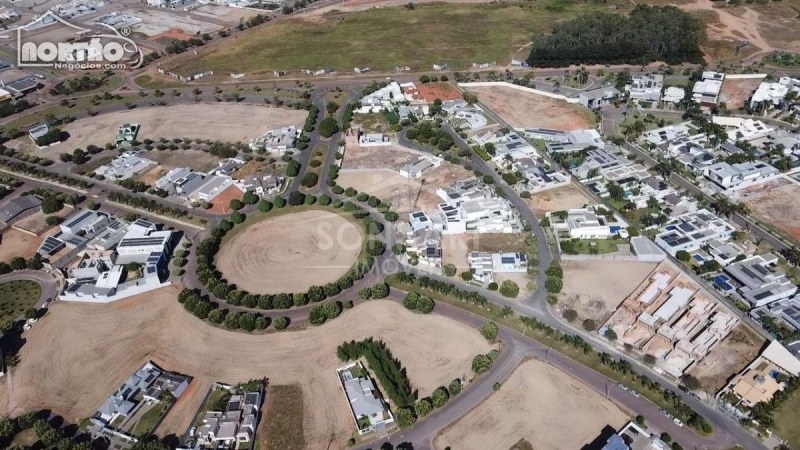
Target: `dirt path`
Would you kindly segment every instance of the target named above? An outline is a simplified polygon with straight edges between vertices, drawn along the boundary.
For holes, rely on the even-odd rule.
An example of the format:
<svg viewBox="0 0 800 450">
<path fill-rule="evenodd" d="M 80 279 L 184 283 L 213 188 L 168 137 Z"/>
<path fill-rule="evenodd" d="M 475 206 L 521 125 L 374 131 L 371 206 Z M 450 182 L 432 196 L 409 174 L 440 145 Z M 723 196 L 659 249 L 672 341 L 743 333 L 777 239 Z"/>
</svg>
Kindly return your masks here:
<svg viewBox="0 0 800 450">
<path fill-rule="evenodd" d="M 744 8 L 744 13 L 740 16 L 735 15 L 725 9 L 719 8 L 714 8 L 714 3 L 710 0 L 698 0 L 697 2 L 680 5 L 679 8 L 686 11 L 711 11 L 717 14 L 719 23 L 709 23 L 708 29 L 710 38 L 721 39 L 727 38 L 742 41 L 748 41 L 762 51 L 769 52 L 774 50 L 773 46 L 767 42 L 760 32 L 758 28 L 760 21 L 760 14 L 751 8 Z"/>
<path fill-rule="evenodd" d="M 428 316 L 410 313 L 400 305 L 389 301 L 371 301 L 347 312 L 328 324 L 308 330 L 255 335 L 214 328 L 185 312 L 175 298 L 179 288 L 171 287 L 106 305 L 56 302 L 34 328 L 24 333 L 26 343 L 20 353 L 20 364 L 13 370 L 14 390 L 12 397 L 6 383 L 0 383 L 0 412 L 3 416 L 49 408 L 74 423 L 91 415 L 104 400 L 145 361 L 151 360 L 163 368 L 195 377 L 199 387 L 179 402 L 159 430 L 160 435 L 184 432 L 204 395 L 204 386 L 213 381 L 235 383 L 266 377 L 274 384 L 300 383 L 304 392 L 304 433 L 310 449 L 342 448 L 355 429 L 334 370 L 342 364 L 336 356 L 335 347 L 346 340 L 372 337 L 383 340 L 406 369 L 413 389 L 418 389 L 421 397 L 429 395 L 437 387 L 470 372 L 471 360 L 475 354 L 487 352 L 492 348 L 476 330 L 434 314 Z"/>
</svg>

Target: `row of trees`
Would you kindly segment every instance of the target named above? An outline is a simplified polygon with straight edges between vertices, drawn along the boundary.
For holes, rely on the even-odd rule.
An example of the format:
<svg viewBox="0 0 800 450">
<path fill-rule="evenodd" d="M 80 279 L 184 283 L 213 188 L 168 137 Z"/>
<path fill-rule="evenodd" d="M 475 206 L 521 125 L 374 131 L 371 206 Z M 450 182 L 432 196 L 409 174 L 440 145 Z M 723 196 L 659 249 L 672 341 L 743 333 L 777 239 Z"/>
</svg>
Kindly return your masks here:
<svg viewBox="0 0 800 450">
<path fill-rule="evenodd" d="M 287 328 L 290 322 L 289 317 L 280 317 L 270 318 L 256 313 L 244 312 L 230 312 L 227 310 L 218 308 L 218 304 L 210 302 L 208 298 L 200 295 L 196 290 L 184 289 L 179 293 L 178 300 L 183 305 L 185 309 L 200 319 L 205 320 L 217 325 L 222 325 L 228 329 L 240 329 L 249 332 L 256 330 L 265 330 L 272 324 L 275 330 L 281 331 Z"/>
<path fill-rule="evenodd" d="M 428 314 L 433 311 L 435 304 L 434 300 L 427 296 L 422 296 L 414 292 L 409 292 L 404 296 L 403 305 L 408 309 L 414 311 L 418 311 L 424 314 Z"/>
<path fill-rule="evenodd" d="M 168 206 L 155 200 L 123 193 L 117 191 L 113 191 L 108 194 L 108 199 L 111 201 L 131 206 L 137 209 L 151 212 L 155 214 L 163 215 L 178 218 L 190 218 L 191 216 L 184 210 L 180 208 Z"/>
<path fill-rule="evenodd" d="M 93 184 L 81 179 L 65 175 L 61 175 L 23 162 L 0 159 L 0 167 L 4 168 L 10 171 L 25 174 L 33 177 L 52 181 L 69 186 L 85 189 L 90 189 Z"/>
<path fill-rule="evenodd" d="M 628 16 L 606 13 L 586 14 L 556 27 L 552 34 L 538 37 L 533 42 L 528 62 L 532 67 L 562 67 L 581 64 L 644 64 L 655 61 L 663 61 L 670 65 L 686 62 L 703 64 L 703 56 L 700 46 L 706 39 L 705 24 L 696 17 L 673 6 L 657 7 L 638 4 Z"/>
<path fill-rule="evenodd" d="M 453 283 L 447 283 L 426 276 L 418 277 L 413 274 L 403 272 L 397 273 L 397 279 L 402 283 L 414 285 L 421 289 L 443 294 L 456 299 L 466 301 L 481 306 L 486 306 L 488 302 L 487 298 L 478 292 L 461 290 Z"/>
<path fill-rule="evenodd" d="M 337 347 L 337 355 L 342 362 L 352 361 L 363 357 L 366 361 L 368 366 L 377 379 L 384 392 L 398 408 L 414 405 L 414 396 L 404 370 L 398 360 L 392 357 L 391 353 L 383 342 L 369 338 L 360 342 L 352 341 L 343 343 Z"/>
<path fill-rule="evenodd" d="M 414 424 L 418 418 L 423 418 L 428 415 L 436 408 L 440 408 L 446 405 L 449 400 L 462 392 L 462 384 L 461 379 L 455 379 L 447 387 L 441 386 L 434 390 L 431 396 L 420 399 L 413 406 L 408 406 L 400 408 L 396 411 L 396 417 L 397 423 L 400 428 L 406 428 Z"/>
<path fill-rule="evenodd" d="M 198 279 L 212 295 L 232 305 L 263 309 L 288 309 L 294 306 L 302 306 L 310 303 L 317 303 L 336 295 L 351 287 L 356 280 L 362 279 L 374 264 L 374 257 L 385 252 L 385 245 L 381 241 L 374 239 L 367 240 L 366 245 L 367 256 L 359 261 L 344 275 L 334 282 L 321 286 L 312 286 L 304 293 L 252 294 L 228 283 L 214 265 L 214 258 L 220 247 L 222 237 L 232 230 L 237 221 L 232 217 L 232 221 L 222 220 L 218 226 L 211 230 L 210 236 L 201 241 L 196 248 L 197 267 L 196 272 Z M 259 203 L 259 209 L 266 212 L 276 208 L 282 208 L 295 203 L 291 195 L 288 203 L 279 196 L 273 202 L 263 201 Z M 351 208 L 349 212 L 365 220 L 368 219 L 368 214 L 351 203 L 343 203 L 337 200 L 333 207 L 347 209 L 347 204 Z M 323 317 L 330 318 L 330 314 L 319 314 L 322 310 L 314 310 L 314 320 L 324 324 Z M 304 198 L 297 204 L 305 204 L 303 200 L 316 197 L 295 192 Z M 237 210 L 233 215 L 240 214 Z M 325 196 L 327 202 L 330 198 Z"/>
</svg>

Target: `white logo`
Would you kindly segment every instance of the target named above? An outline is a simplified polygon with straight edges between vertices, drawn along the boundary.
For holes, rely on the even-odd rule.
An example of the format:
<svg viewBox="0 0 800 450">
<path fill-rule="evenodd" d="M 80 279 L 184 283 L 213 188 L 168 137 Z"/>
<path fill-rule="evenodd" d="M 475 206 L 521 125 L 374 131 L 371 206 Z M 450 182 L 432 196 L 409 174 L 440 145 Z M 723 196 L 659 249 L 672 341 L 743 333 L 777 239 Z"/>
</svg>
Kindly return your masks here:
<svg viewBox="0 0 800 450">
<path fill-rule="evenodd" d="M 108 69 L 139 68 L 143 62 L 143 52 L 126 34 L 130 34 L 130 29 L 124 26 L 122 34 L 112 26 L 102 23 L 94 23 L 110 30 L 110 33 L 99 33 L 71 24 L 49 10 L 32 22 L 17 29 L 17 62 L 19 67 L 53 67 L 59 69 Z M 75 40 L 71 42 L 46 42 L 36 41 L 32 34 L 37 31 L 51 25 L 56 24 L 69 27 L 75 31 Z M 122 62 L 124 58 L 128 63 Z"/>
</svg>

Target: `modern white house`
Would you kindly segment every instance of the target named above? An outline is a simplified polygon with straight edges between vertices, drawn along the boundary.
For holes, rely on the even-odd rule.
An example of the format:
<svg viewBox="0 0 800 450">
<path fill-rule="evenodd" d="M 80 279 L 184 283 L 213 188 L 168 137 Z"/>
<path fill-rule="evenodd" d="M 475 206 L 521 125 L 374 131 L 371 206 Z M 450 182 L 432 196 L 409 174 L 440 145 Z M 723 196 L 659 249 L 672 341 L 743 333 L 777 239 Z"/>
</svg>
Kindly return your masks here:
<svg viewBox="0 0 800 450">
<path fill-rule="evenodd" d="M 233 185 L 233 179 L 229 176 L 210 175 L 204 179 L 204 183 L 189 195 L 189 200 L 194 201 L 203 201 L 210 202 L 217 196 L 223 192 L 229 187 Z"/>
<path fill-rule="evenodd" d="M 583 208 L 570 209 L 562 212 L 549 212 L 546 214 L 556 235 L 563 234 L 567 234 L 570 239 L 607 239 L 618 233 L 627 225 L 614 215 L 610 219 L 605 216 L 598 214 L 599 206 L 587 206 Z"/>
<path fill-rule="evenodd" d="M 750 141 L 766 137 L 775 131 L 775 128 L 759 120 L 732 118 L 722 124 L 728 122 L 732 125 L 727 125 L 730 129 L 727 133 L 729 143 L 735 143 L 738 141 Z M 715 122 L 719 122 L 719 119 L 715 117 Z"/>
<path fill-rule="evenodd" d="M 711 107 L 716 105 L 725 76 L 725 74 L 711 71 L 704 71 L 701 77 L 701 80 L 696 82 L 693 88 L 693 100 L 704 107 Z"/>
<path fill-rule="evenodd" d="M 773 268 L 778 263 L 778 258 L 770 253 L 762 255 L 757 255 L 729 265 L 724 268 L 725 274 L 729 276 L 741 297 L 754 308 L 760 307 L 776 301 L 792 297 L 797 291 L 797 287 L 782 273 L 775 272 Z"/>
<path fill-rule="evenodd" d="M 665 103 L 673 104 L 673 105 L 681 103 L 684 99 L 686 95 L 685 89 L 680 87 L 670 86 L 664 90 L 664 93 L 661 100 Z"/>
<path fill-rule="evenodd" d="M 394 417 L 386 404 L 381 397 L 368 373 L 360 362 L 355 362 L 337 369 L 341 384 L 350 407 L 353 419 L 356 425 L 358 433 L 362 435 L 375 430 L 379 427 L 383 427 L 394 422 Z"/>
<path fill-rule="evenodd" d="M 625 89 L 628 93 L 630 98 L 636 101 L 644 101 L 657 103 L 661 100 L 664 76 L 660 74 L 638 74 L 632 76 L 631 83 L 625 86 Z"/>
<path fill-rule="evenodd" d="M 272 130 L 261 136 L 250 140 L 249 146 L 252 151 L 263 152 L 280 156 L 289 151 L 294 149 L 298 135 L 298 130 L 293 125 Z"/>
<path fill-rule="evenodd" d="M 494 273 L 527 273 L 527 256 L 523 253 L 503 252 L 505 253 L 494 253 L 473 251 L 468 253 L 468 261 L 469 267 L 473 274 L 473 280 L 483 283 L 489 283 L 494 282 Z"/>
<path fill-rule="evenodd" d="M 585 107 L 592 109 L 601 107 L 610 104 L 621 96 L 621 92 L 615 88 L 610 86 L 587 91 L 582 91 L 579 95 L 578 99 L 580 104 Z"/>
<path fill-rule="evenodd" d="M 118 156 L 107 165 L 103 165 L 97 168 L 94 173 L 111 180 L 124 180 L 130 178 L 135 175 L 144 170 L 148 167 L 157 163 L 141 156 L 140 152 L 127 152 Z"/>
<path fill-rule="evenodd" d="M 723 241 L 730 239 L 734 229 L 729 223 L 705 209 L 701 209 L 695 212 L 680 215 L 675 222 L 664 227 L 660 233 L 655 237 L 655 242 L 668 253 L 673 256 L 680 250 L 690 252 L 698 249 L 705 244 L 715 239 Z"/>
<path fill-rule="evenodd" d="M 789 86 L 779 82 L 775 83 L 769 82 L 762 82 L 753 95 L 750 100 L 750 109 L 755 108 L 761 105 L 768 107 L 778 107 L 789 92 Z"/>
<path fill-rule="evenodd" d="M 247 177 L 243 179 L 234 180 L 234 185 L 243 192 L 252 192 L 261 197 L 262 197 L 279 193 L 285 184 L 285 177 L 274 177 L 270 175 L 266 175 L 261 177 Z"/>
<path fill-rule="evenodd" d="M 232 395 L 226 405 L 224 411 L 206 411 L 197 432 L 197 441 L 201 444 L 213 448 L 232 448 L 236 445 L 246 445 L 252 442 L 255 436 L 262 397 L 261 392 L 255 391 Z"/>
<path fill-rule="evenodd" d="M 739 163 L 732 165 L 726 162 L 719 162 L 707 167 L 704 171 L 705 178 L 710 181 L 715 189 L 719 192 L 727 196 L 735 196 L 737 191 L 768 182 L 777 178 L 781 175 L 779 170 L 765 162 L 759 161 Z"/>
</svg>

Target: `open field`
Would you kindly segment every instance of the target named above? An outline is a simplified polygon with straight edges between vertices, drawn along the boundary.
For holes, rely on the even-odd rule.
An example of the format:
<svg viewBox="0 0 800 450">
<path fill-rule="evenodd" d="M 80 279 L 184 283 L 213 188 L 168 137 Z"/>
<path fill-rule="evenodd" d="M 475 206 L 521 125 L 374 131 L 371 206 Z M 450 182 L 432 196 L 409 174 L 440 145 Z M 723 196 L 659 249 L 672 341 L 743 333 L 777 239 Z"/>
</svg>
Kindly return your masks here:
<svg viewBox="0 0 800 450">
<path fill-rule="evenodd" d="M 266 403 L 262 418 L 259 424 L 259 439 L 266 450 L 301 450 L 306 446 L 301 425 L 303 420 L 303 390 L 297 383 L 287 385 L 269 385 Z"/>
<path fill-rule="evenodd" d="M 795 390 L 793 394 L 785 400 L 782 406 L 776 410 L 773 414 L 775 424 L 774 429 L 775 433 L 782 439 L 787 440 L 790 448 L 800 448 L 800 429 L 797 425 L 800 421 L 800 408 L 797 408 L 798 402 L 800 402 L 800 390 Z"/>
<path fill-rule="evenodd" d="M 492 62 L 507 63 L 512 56 L 525 58 L 529 55 L 522 47 L 529 43 L 531 35 L 549 31 L 557 22 L 571 18 L 579 11 L 606 10 L 607 6 L 588 4 L 564 6 L 562 12 L 548 12 L 544 4 L 518 5 L 431 4 L 417 5 L 414 9 L 398 8 L 380 8 L 346 14 L 340 12 L 289 19 L 240 34 L 235 41 L 212 43 L 198 50 L 198 55 L 183 55 L 169 66 L 170 70 L 183 74 L 191 74 L 212 70 L 220 74 L 235 72 L 271 75 L 273 70 L 293 70 L 332 67 L 341 72 L 352 72 L 353 67 L 369 66 L 374 70 L 390 70 L 397 66 L 409 66 L 414 70 L 428 69 L 434 64 L 448 63 L 451 69 L 459 70 L 468 67 L 474 62 Z"/>
<path fill-rule="evenodd" d="M 604 323 L 622 302 L 656 267 L 655 263 L 620 261 L 562 261 L 561 265 L 564 272 L 564 284 L 563 289 L 559 296 L 558 306 L 560 310 L 573 309 L 578 312 L 578 323 L 586 319 L 592 319 L 599 323 Z"/>
<path fill-rule="evenodd" d="M 800 202 L 796 202 L 800 195 L 800 185 L 784 179 L 778 179 L 764 185 L 759 191 L 748 193 L 742 200 L 758 218 L 785 233 L 796 242 L 800 242 Z"/>
<path fill-rule="evenodd" d="M 242 200 L 244 194 L 240 189 L 235 186 L 230 186 L 211 200 L 211 207 L 208 211 L 213 214 L 226 215 L 230 214 L 234 211 L 230 209 L 230 202 L 235 199 L 238 200 Z"/>
<path fill-rule="evenodd" d="M 178 149 L 174 150 L 151 150 L 147 153 L 146 157 L 156 162 L 167 170 L 179 167 L 187 167 L 194 171 L 206 172 L 218 166 L 219 158 L 206 151 L 191 149 Z M 156 171 L 156 167 L 151 171 Z"/>
<path fill-rule="evenodd" d="M 726 79 L 723 83 L 721 88 L 719 101 L 725 103 L 729 109 L 740 109 L 746 105 L 752 95 L 761 83 L 762 79 L 758 78 L 752 79 Z"/>
<path fill-rule="evenodd" d="M 246 19 L 260 13 L 251 9 L 241 8 L 235 8 L 208 4 L 192 10 L 193 15 L 203 16 L 227 22 L 233 25 L 237 25 L 241 19 Z"/>
<path fill-rule="evenodd" d="M 535 127 L 568 131 L 594 128 L 596 124 L 594 114 L 589 110 L 579 105 L 568 103 L 564 101 L 511 88 L 491 86 L 493 87 L 467 87 L 468 91 L 476 95 L 480 102 L 511 126 L 516 128 L 521 127 Z"/>
<path fill-rule="evenodd" d="M 546 212 L 551 211 L 556 211 L 574 208 L 580 208 L 587 204 L 596 203 L 573 184 L 569 185 L 533 194 L 530 199 L 525 199 L 526 203 L 532 208 L 537 215 L 543 217 Z"/>
<path fill-rule="evenodd" d="M 31 258 L 35 254 L 41 243 L 49 232 L 43 233 L 35 237 L 29 234 L 8 227 L 0 236 L 0 261 L 8 262 L 12 258 L 16 256 L 20 256 L 27 259 Z"/>
<path fill-rule="evenodd" d="M 328 13 L 332 11 L 352 12 L 365 10 L 374 8 L 387 7 L 395 7 L 407 5 L 407 2 L 403 0 L 346 0 L 340 3 L 310 11 L 306 14 L 313 15 L 318 15 Z M 446 3 L 486 3 L 486 0 L 423 0 L 414 3 L 419 4 L 439 2 Z"/>
<path fill-rule="evenodd" d="M 273 294 L 285 292 L 303 292 L 313 285 L 323 285 L 336 280 L 350 269 L 361 251 L 364 237 L 361 229 L 346 217 L 326 211 L 311 210 L 287 214 L 267 219 L 247 227 L 223 244 L 216 258 L 217 267 L 229 281 L 240 288 L 256 294 Z"/>
<path fill-rule="evenodd" d="M 133 31 L 147 35 L 149 37 L 156 36 L 172 30 L 181 30 L 185 35 L 193 36 L 199 33 L 210 33 L 222 27 L 212 23 L 199 20 L 180 14 L 171 13 L 166 10 L 151 10 L 135 10 L 131 12 L 143 20 L 132 27 Z"/>
<path fill-rule="evenodd" d="M 627 421 L 628 416 L 615 405 L 565 373 L 538 360 L 528 360 L 519 366 L 497 392 L 437 436 L 434 441 L 435 448 L 439 450 L 449 447 L 456 449 L 509 449 L 522 438 L 536 443 L 536 449 L 563 450 L 579 449 L 594 440 L 607 425 L 617 429 Z M 565 432 L 565 423 L 570 423 L 569 432 Z"/>
<path fill-rule="evenodd" d="M 741 323 L 702 360 L 689 369 L 688 373 L 698 378 L 704 390 L 713 395 L 720 389 L 736 374 L 756 358 L 766 340 L 745 325 Z"/>
<path fill-rule="evenodd" d="M 444 101 L 450 100 L 463 99 L 463 94 L 451 84 L 447 83 L 439 83 L 418 83 L 416 87 L 419 93 L 428 103 L 432 103 L 437 99 Z"/>
<path fill-rule="evenodd" d="M 485 339 L 475 330 L 435 314 L 428 316 L 409 312 L 399 304 L 381 300 L 368 302 L 346 311 L 337 319 L 322 326 L 300 331 L 255 335 L 228 331 L 210 326 L 185 311 L 175 298 L 179 287 L 170 287 L 105 305 L 56 302 L 36 327 L 26 332 L 26 343 L 19 352 L 20 362 L 14 369 L 13 397 L 8 390 L 8 383 L 0 383 L 0 411 L 4 416 L 47 408 L 75 423 L 88 416 L 132 373 L 146 361 L 151 360 L 164 369 L 194 376 L 192 383 L 204 388 L 187 392 L 178 402 L 157 431 L 161 435 L 185 432 L 212 381 L 230 384 L 266 377 L 275 385 L 298 383 L 303 391 L 303 428 L 308 449 L 344 448 L 354 428 L 335 370 L 341 363 L 336 355 L 336 346 L 347 340 L 360 340 L 370 337 L 383 340 L 406 369 L 413 389 L 418 389 L 421 397 L 430 395 L 433 390 L 470 371 L 471 360 L 475 354 L 488 352 L 491 348 Z"/>
<path fill-rule="evenodd" d="M 27 152 L 57 160 L 60 153 L 71 152 L 76 148 L 84 148 L 90 144 L 101 146 L 114 141 L 119 126 L 125 123 L 137 123 L 141 125 L 141 130 L 138 136 L 138 140 L 150 139 L 155 141 L 162 137 L 167 138 L 196 138 L 226 141 L 246 141 L 250 138 L 261 135 L 274 128 L 291 125 L 297 126 L 303 123 L 307 115 L 307 111 L 240 104 L 179 105 L 144 108 L 115 112 L 78 120 L 62 127 L 62 131 L 69 133 L 70 137 L 64 142 L 41 150 L 36 148 L 27 136 L 11 141 L 7 145 Z"/>
<path fill-rule="evenodd" d="M 24 315 L 26 310 L 33 307 L 39 299 L 41 292 L 41 287 L 36 282 L 29 280 L 14 280 L 0 284 L 0 322 L 7 320 L 13 320 L 20 316 Z"/>
</svg>

